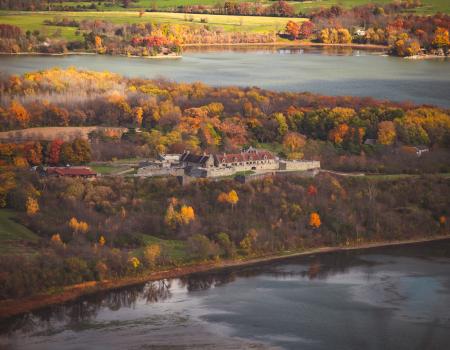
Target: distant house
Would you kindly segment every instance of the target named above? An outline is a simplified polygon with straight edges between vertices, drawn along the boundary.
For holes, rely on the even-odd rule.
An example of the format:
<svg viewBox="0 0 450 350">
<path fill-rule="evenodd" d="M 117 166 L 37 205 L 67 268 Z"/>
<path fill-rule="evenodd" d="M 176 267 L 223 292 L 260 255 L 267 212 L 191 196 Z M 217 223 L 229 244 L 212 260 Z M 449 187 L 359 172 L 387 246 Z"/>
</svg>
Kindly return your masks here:
<svg viewBox="0 0 450 350">
<path fill-rule="evenodd" d="M 425 146 L 418 146 L 414 147 L 414 148 L 416 152 L 416 154 L 418 157 L 422 156 L 423 153 L 429 152 L 429 148 Z"/>
<path fill-rule="evenodd" d="M 51 177 L 72 177 L 89 178 L 93 178 L 97 177 L 97 173 L 88 167 L 76 167 L 69 166 L 65 167 L 48 167 L 44 169 L 44 175 Z"/>
<path fill-rule="evenodd" d="M 364 29 L 358 28 L 360 29 L 356 29 L 354 33 L 356 36 L 363 37 L 366 35 L 366 31 Z"/>
<path fill-rule="evenodd" d="M 365 145 L 376 145 L 377 143 L 377 139 L 369 138 L 367 138 L 364 142 Z"/>
</svg>

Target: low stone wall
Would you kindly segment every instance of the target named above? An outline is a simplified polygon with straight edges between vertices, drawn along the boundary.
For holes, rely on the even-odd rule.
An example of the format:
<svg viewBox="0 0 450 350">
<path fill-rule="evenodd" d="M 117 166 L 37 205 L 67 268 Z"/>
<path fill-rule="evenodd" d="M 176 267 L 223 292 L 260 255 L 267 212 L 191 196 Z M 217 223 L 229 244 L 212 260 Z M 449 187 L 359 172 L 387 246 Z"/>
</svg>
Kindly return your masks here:
<svg viewBox="0 0 450 350">
<path fill-rule="evenodd" d="M 143 177 L 167 176 L 180 176 L 184 174 L 184 169 L 180 168 L 173 168 L 165 167 L 159 168 L 149 167 L 147 168 L 146 167 L 138 169 L 136 176 Z"/>
<path fill-rule="evenodd" d="M 284 160 L 279 162 L 279 170 L 286 171 L 303 171 L 315 169 L 319 169 L 320 167 L 320 161 L 306 161 L 298 160 L 292 161 Z"/>
<path fill-rule="evenodd" d="M 206 172 L 206 176 L 203 177 L 219 177 L 230 176 L 236 173 L 236 169 L 233 167 L 226 167 L 220 168 L 208 168 Z"/>
</svg>

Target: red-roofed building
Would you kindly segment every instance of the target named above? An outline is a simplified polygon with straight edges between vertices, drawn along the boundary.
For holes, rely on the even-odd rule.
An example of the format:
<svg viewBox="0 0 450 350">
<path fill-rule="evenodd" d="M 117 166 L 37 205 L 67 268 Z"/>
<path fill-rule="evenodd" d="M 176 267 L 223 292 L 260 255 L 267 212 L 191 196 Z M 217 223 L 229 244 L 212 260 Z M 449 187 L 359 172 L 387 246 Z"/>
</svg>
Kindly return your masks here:
<svg viewBox="0 0 450 350">
<path fill-rule="evenodd" d="M 67 166 L 69 167 L 49 167 L 45 169 L 45 175 L 49 176 L 64 177 L 74 177 L 91 178 L 95 178 L 98 174 L 92 170 L 88 167 L 73 167 Z"/>
</svg>

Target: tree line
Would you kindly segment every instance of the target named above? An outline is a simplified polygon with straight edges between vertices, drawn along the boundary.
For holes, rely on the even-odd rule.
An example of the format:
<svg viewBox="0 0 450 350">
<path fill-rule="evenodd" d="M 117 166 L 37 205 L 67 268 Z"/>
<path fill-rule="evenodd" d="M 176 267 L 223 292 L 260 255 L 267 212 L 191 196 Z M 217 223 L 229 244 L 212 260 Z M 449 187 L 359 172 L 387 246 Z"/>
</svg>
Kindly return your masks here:
<svg viewBox="0 0 450 350">
<path fill-rule="evenodd" d="M 218 182 L 198 181 L 182 187 L 172 178 L 149 179 L 129 178 L 100 178 L 93 182 L 80 179 L 60 178 L 39 178 L 33 173 L 15 168 L 6 173 L 3 167 L 1 177 L 9 176 L 12 184 L 8 190 L 3 204 L 19 212 L 19 221 L 38 234 L 41 239 L 31 247 L 37 253 L 26 256 L 3 256 L 0 260 L 1 269 L 0 298 L 19 297 L 55 287 L 92 280 L 120 278 L 152 270 L 212 259 L 261 256 L 287 250 L 297 250 L 323 246 L 360 244 L 366 242 L 398 240 L 448 233 L 449 180 L 442 177 L 405 178 L 396 180 L 344 178 L 323 174 L 313 179 L 303 178 L 295 175 L 269 178 L 245 184 L 239 184 L 230 180 Z"/>
<path fill-rule="evenodd" d="M 369 4 L 359 6 L 349 9 L 345 9 L 339 6 L 333 6 L 328 9 L 322 9 L 309 14 L 310 22 L 298 23 L 294 21 L 288 22 L 284 32 L 292 39 L 308 39 L 328 44 L 347 44 L 351 43 L 389 45 L 391 54 L 399 56 L 410 56 L 419 54 L 422 49 L 430 53 L 447 55 L 450 47 L 449 35 L 450 25 L 450 15 L 439 13 L 429 16 L 415 15 L 404 11 L 417 6 L 417 3 L 401 2 L 399 3 L 391 3 L 383 5 Z"/>
</svg>

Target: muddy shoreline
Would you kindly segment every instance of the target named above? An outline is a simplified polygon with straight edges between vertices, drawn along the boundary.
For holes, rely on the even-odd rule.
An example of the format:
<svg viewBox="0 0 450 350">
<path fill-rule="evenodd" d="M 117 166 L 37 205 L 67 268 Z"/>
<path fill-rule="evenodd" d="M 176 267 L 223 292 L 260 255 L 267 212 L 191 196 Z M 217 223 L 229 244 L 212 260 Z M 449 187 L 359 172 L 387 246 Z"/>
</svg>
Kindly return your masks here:
<svg viewBox="0 0 450 350">
<path fill-rule="evenodd" d="M 346 251 L 412 244 L 450 239 L 450 234 L 438 236 L 398 241 L 367 243 L 355 246 L 347 247 L 325 247 L 296 252 L 286 252 L 269 256 L 242 260 L 230 260 L 190 265 L 171 269 L 153 272 L 144 275 L 116 280 L 95 281 L 85 282 L 80 284 L 63 287 L 61 291 L 53 294 L 45 293 L 18 299 L 9 299 L 0 301 L 0 319 L 4 319 L 21 314 L 56 304 L 60 304 L 77 299 L 83 296 L 96 293 L 102 291 L 106 291 L 125 287 L 162 279 L 168 279 L 181 277 L 189 274 L 198 273 L 237 267 L 249 266 L 264 263 L 282 260 L 288 258 L 342 251 Z"/>
</svg>

